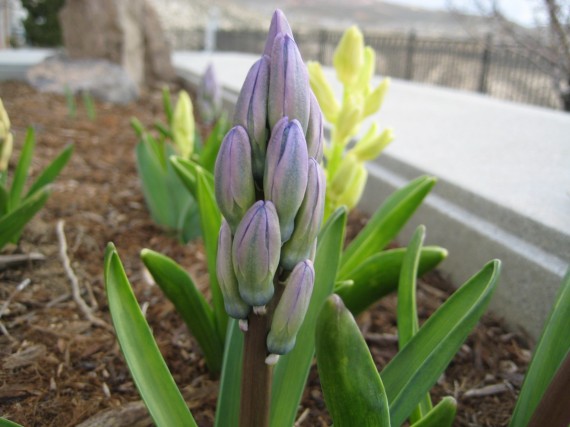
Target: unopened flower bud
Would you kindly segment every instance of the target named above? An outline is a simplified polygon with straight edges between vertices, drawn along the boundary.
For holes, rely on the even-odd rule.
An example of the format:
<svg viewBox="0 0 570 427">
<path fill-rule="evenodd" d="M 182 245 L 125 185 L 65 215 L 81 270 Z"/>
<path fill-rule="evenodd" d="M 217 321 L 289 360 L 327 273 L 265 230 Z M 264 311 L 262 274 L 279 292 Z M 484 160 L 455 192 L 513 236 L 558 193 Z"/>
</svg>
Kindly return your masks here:
<svg viewBox="0 0 570 427">
<path fill-rule="evenodd" d="M 239 293 L 238 282 L 234 270 L 232 260 L 232 237 L 230 227 L 226 221 L 222 219 L 222 225 L 220 231 L 218 242 L 218 248 L 216 266 L 217 277 L 223 297 L 225 309 L 229 316 L 238 319 L 246 319 L 250 311 L 251 307 L 243 301 Z"/>
<path fill-rule="evenodd" d="M 267 346 L 269 353 L 282 355 L 287 353 L 294 347 L 297 334 L 301 327 L 308 308 L 313 288 L 315 275 L 314 272 L 313 264 L 310 260 L 306 260 L 296 265 L 286 283 L 285 289 L 277 306 L 274 313 L 270 331 L 267 338 Z"/>
<path fill-rule="evenodd" d="M 321 168 L 314 158 L 309 158 L 309 164 L 307 189 L 301 206 L 295 220 L 295 227 L 290 239 L 284 244 L 281 250 L 281 264 L 285 269 L 290 270 L 301 261 L 310 258 L 311 253 L 323 219 L 326 181 Z"/>
<path fill-rule="evenodd" d="M 337 122 L 337 127 L 336 131 L 338 140 L 345 144 L 357 133 L 362 119 L 362 107 L 355 97 L 349 95 L 345 100 Z"/>
<path fill-rule="evenodd" d="M 0 172 L 3 172 L 7 170 L 10 157 L 11 157 L 13 146 L 13 139 L 12 135 L 10 131 L 10 122 L 9 117 L 5 109 L 1 99 L 0 100 Z"/>
<path fill-rule="evenodd" d="M 370 127 L 369 131 L 366 134 L 355 146 L 349 153 L 357 158 L 357 160 L 362 162 L 372 160 L 379 156 L 384 149 L 392 142 L 394 138 L 392 129 L 386 129 L 380 134 L 378 134 L 378 125 L 374 122 Z"/>
<path fill-rule="evenodd" d="M 262 306 L 268 303 L 272 298 L 274 291 L 273 279 L 279 263 L 281 240 L 279 225 L 279 218 L 272 202 L 260 200 L 249 209 L 238 226 L 234 237 L 232 249 L 232 257 L 234 269 L 238 282 L 239 292 L 243 300 L 251 306 Z"/>
<path fill-rule="evenodd" d="M 331 190 L 337 205 L 346 205 L 349 210 L 356 206 L 363 192 L 366 182 L 368 173 L 363 163 L 359 161 L 353 156 L 349 154 L 343 160 L 331 184 Z"/>
<path fill-rule="evenodd" d="M 251 160 L 251 147 L 247 133 L 243 127 L 235 126 L 226 135 L 221 145 L 215 165 L 215 193 L 217 202 L 221 212 L 230 225 L 231 230 L 235 231 L 245 213 L 255 202 L 255 191 Z"/>
<path fill-rule="evenodd" d="M 282 242 L 288 241 L 293 231 L 295 217 L 303 200 L 307 185 L 308 163 L 308 153 L 304 133 L 297 120 L 288 121 L 288 117 L 284 117 L 275 126 L 268 144 L 264 180 L 264 192 L 266 199 L 272 201 L 277 211 L 280 225 Z"/>
<path fill-rule="evenodd" d="M 275 37 L 271 56 L 269 89 L 268 96 L 268 107 L 269 123 L 271 130 L 280 119 L 286 116 L 291 120 L 295 119 L 300 122 L 304 134 L 307 131 L 310 101 L 309 97 L 310 89 L 307 71 L 295 42 L 289 35 L 279 34 Z"/>
<path fill-rule="evenodd" d="M 309 156 L 317 160 L 318 164 L 322 161 L 324 140 L 323 131 L 323 120 L 322 113 L 315 95 L 311 92 L 310 97 L 310 111 L 308 127 L 306 134 L 307 147 Z"/>
<path fill-rule="evenodd" d="M 236 105 L 234 119 L 234 123 L 242 126 L 246 129 L 249 136 L 252 148 L 253 164 L 253 172 L 256 179 L 261 179 L 263 176 L 268 130 L 267 132 L 267 100 L 269 84 L 269 61 L 268 57 L 264 56 L 253 65 L 249 71 L 239 95 Z"/>
<path fill-rule="evenodd" d="M 365 96 L 369 95 L 370 89 L 370 84 L 371 80 L 374 75 L 376 57 L 375 52 L 370 46 L 366 46 L 364 50 L 364 60 L 355 83 L 352 89 L 361 92 Z"/>
<path fill-rule="evenodd" d="M 376 88 L 376 89 L 369 94 L 366 98 L 364 103 L 364 107 L 363 116 L 366 117 L 377 112 L 381 107 L 383 103 L 385 96 L 390 84 L 390 78 L 385 78 Z"/>
<path fill-rule="evenodd" d="M 309 61 L 307 65 L 309 76 L 310 85 L 322 109 L 322 111 L 328 122 L 335 123 L 340 111 L 340 105 L 334 94 L 333 90 L 325 76 L 320 63 L 312 61 Z"/>
<path fill-rule="evenodd" d="M 292 31 L 288 22 L 285 16 L 282 11 L 278 9 L 273 14 L 264 50 L 264 55 L 271 56 L 273 47 L 274 40 L 278 34 L 284 34 L 288 35 L 293 39 Z"/>
<path fill-rule="evenodd" d="M 195 127 L 193 112 L 193 107 L 189 96 L 186 91 L 181 91 L 180 93 L 174 110 L 172 128 L 173 137 L 177 150 L 182 158 L 189 159 L 194 149 Z"/>
<path fill-rule="evenodd" d="M 349 86 L 355 83 L 364 60 L 364 52 L 363 35 L 356 26 L 352 26 L 345 31 L 334 53 L 333 60 L 333 65 L 337 72 L 337 77 L 344 85 Z"/>
<path fill-rule="evenodd" d="M 221 111 L 222 97 L 222 92 L 217 80 L 214 69 L 213 64 L 210 63 L 207 68 L 202 78 L 201 84 L 198 90 L 198 101 L 200 114 L 205 123 L 210 124 L 214 122 L 218 117 Z"/>
</svg>

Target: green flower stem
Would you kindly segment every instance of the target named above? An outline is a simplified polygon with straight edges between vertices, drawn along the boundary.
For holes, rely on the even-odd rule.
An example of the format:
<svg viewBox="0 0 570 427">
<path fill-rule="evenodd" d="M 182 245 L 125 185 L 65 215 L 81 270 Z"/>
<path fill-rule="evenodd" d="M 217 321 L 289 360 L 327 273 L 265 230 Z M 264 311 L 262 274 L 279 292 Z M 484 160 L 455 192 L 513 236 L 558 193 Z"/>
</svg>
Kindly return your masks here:
<svg viewBox="0 0 570 427">
<path fill-rule="evenodd" d="M 270 318 L 268 314 L 262 316 L 252 313 L 249 317 L 248 331 L 245 333 L 242 372 L 241 396 L 240 427 L 269 427 L 269 422 L 272 378 L 273 368 L 264 362 L 267 355 L 266 344 L 266 339 L 270 326 Z"/>
</svg>

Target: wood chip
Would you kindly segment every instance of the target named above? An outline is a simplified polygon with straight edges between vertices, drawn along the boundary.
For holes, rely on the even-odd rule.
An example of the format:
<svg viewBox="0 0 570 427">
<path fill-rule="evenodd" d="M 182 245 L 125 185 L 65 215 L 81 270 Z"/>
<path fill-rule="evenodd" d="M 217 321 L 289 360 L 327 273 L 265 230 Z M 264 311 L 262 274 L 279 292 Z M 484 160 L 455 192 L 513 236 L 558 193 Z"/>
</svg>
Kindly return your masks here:
<svg viewBox="0 0 570 427">
<path fill-rule="evenodd" d="M 471 389 L 465 392 L 463 396 L 467 398 L 474 397 L 481 397 L 499 394 L 503 393 L 509 390 L 508 384 L 503 383 L 498 383 L 500 384 L 495 384 L 476 389 Z"/>
</svg>

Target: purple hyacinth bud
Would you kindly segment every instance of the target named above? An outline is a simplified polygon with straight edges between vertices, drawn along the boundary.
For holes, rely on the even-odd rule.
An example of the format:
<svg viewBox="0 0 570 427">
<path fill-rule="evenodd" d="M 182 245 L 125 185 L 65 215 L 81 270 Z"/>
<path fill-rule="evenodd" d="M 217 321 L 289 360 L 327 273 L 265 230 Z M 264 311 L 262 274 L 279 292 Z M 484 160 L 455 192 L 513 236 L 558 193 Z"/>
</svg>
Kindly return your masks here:
<svg viewBox="0 0 570 427">
<path fill-rule="evenodd" d="M 293 36 L 291 28 L 285 16 L 281 10 L 277 9 L 273 14 L 264 50 L 264 55 L 271 56 L 273 45 L 275 39 L 278 34 L 288 34 L 293 40 Z"/>
<path fill-rule="evenodd" d="M 255 191 L 251 160 L 251 147 L 247 133 L 243 127 L 235 126 L 226 135 L 221 145 L 215 165 L 215 193 L 217 202 L 221 212 L 231 227 L 234 232 L 245 213 L 255 201 Z"/>
<path fill-rule="evenodd" d="M 199 110 L 204 121 L 209 124 L 214 122 L 218 117 L 221 111 L 222 97 L 221 86 L 218 84 L 213 65 L 210 62 L 202 78 L 197 97 Z"/>
<path fill-rule="evenodd" d="M 224 301 L 225 309 L 229 316 L 238 319 L 246 319 L 250 311 L 251 307 L 243 301 L 239 293 L 238 282 L 233 268 L 232 257 L 232 237 L 230 228 L 227 222 L 223 220 L 219 235 L 216 268 L 217 276 Z"/>
<path fill-rule="evenodd" d="M 279 221 L 275 207 L 272 202 L 260 200 L 249 209 L 238 226 L 234 238 L 232 252 L 233 266 L 237 277 L 240 295 L 245 302 L 252 306 L 263 306 L 271 300 L 274 292 L 273 279 L 279 263 L 281 240 L 279 225 Z"/>
<path fill-rule="evenodd" d="M 315 276 L 313 264 L 310 260 L 306 260 L 296 265 L 288 279 L 282 296 L 275 310 L 273 317 L 270 331 L 266 340 L 268 351 L 273 354 L 278 354 L 282 355 L 287 353 L 294 347 L 297 333 L 301 327 L 309 305 L 314 283 Z"/>
<path fill-rule="evenodd" d="M 264 180 L 264 190 L 265 198 L 272 201 L 276 208 L 279 218 L 282 242 L 288 241 L 293 231 L 295 217 L 303 200 L 307 185 L 308 173 L 308 157 L 307 146 L 301 126 L 297 120 L 289 121 L 285 116 L 274 128 L 268 144 Z"/>
<path fill-rule="evenodd" d="M 319 164 L 322 160 L 323 154 L 323 145 L 324 141 L 323 134 L 323 119 L 321 110 L 317 100 L 312 91 L 310 93 L 310 112 L 308 126 L 306 134 L 306 138 L 309 156 L 315 158 Z"/>
<path fill-rule="evenodd" d="M 268 107 L 269 123 L 271 130 L 282 117 L 288 116 L 290 120 L 297 119 L 300 123 L 304 134 L 307 130 L 309 117 L 310 99 L 310 90 L 308 74 L 296 44 L 290 35 L 278 34 L 275 38 L 271 56 L 269 89 L 268 96 Z"/>
<path fill-rule="evenodd" d="M 281 250 L 281 264 L 284 269 L 291 270 L 299 262 L 306 259 L 311 258 L 311 252 L 322 223 L 324 210 L 326 181 L 323 171 L 315 159 L 309 158 L 308 180 L 307 187 L 304 198 L 295 220 L 295 224 L 293 233 L 288 241 L 283 246 Z"/>
<path fill-rule="evenodd" d="M 243 126 L 247 130 L 252 147 L 253 161 L 253 171 L 256 179 L 262 179 L 263 173 L 268 132 L 267 127 L 267 102 L 269 83 L 269 58 L 264 56 L 253 65 L 249 71 L 239 95 L 236 105 L 234 119 L 234 124 Z"/>
</svg>

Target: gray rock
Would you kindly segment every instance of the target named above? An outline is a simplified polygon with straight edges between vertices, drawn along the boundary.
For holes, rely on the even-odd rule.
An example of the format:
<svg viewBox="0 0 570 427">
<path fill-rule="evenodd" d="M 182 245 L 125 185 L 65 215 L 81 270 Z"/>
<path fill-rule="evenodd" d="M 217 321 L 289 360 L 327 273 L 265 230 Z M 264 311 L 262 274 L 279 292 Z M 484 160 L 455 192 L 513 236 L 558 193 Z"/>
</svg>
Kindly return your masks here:
<svg viewBox="0 0 570 427">
<path fill-rule="evenodd" d="M 103 101 L 120 104 L 125 104 L 137 99 L 139 95 L 138 87 L 132 79 L 123 68 L 104 59 L 71 59 L 61 55 L 55 55 L 30 68 L 27 73 L 27 81 L 38 90 L 46 92 L 65 93 L 66 88 L 74 93 L 81 92 L 88 92 L 95 97 Z"/>
<path fill-rule="evenodd" d="M 171 81 L 175 75 L 171 62 L 171 50 L 164 34 L 156 11 L 144 0 L 100 0 L 96 2 L 89 0 L 67 0 L 59 15 L 60 24 L 62 28 L 64 45 L 70 58 L 75 59 L 97 58 L 105 59 L 122 66 L 137 85 L 159 81 Z"/>
</svg>

